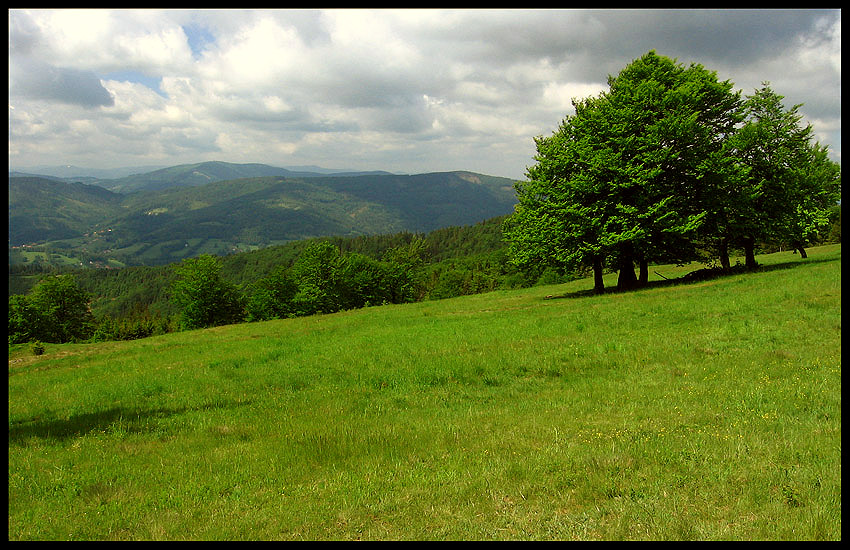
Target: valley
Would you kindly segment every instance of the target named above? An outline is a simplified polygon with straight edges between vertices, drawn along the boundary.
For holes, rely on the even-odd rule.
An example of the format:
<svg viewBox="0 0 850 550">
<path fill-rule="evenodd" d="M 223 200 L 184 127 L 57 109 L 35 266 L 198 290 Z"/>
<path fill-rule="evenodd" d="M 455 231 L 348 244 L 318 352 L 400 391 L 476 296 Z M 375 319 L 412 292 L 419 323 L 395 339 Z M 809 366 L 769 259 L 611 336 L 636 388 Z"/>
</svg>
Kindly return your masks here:
<svg viewBox="0 0 850 550">
<path fill-rule="evenodd" d="M 73 266 L 111 268 L 139 265 L 161 265 L 204 254 L 228 255 L 318 237 L 332 236 L 351 237 L 402 232 L 426 232 L 445 227 L 467 225 L 510 213 L 515 203 L 513 180 L 464 171 L 401 175 L 384 172 L 316 172 L 296 171 L 259 164 L 236 164 L 212 162 L 177 166 L 115 179 L 70 178 L 9 172 L 9 265 Z"/>
</svg>

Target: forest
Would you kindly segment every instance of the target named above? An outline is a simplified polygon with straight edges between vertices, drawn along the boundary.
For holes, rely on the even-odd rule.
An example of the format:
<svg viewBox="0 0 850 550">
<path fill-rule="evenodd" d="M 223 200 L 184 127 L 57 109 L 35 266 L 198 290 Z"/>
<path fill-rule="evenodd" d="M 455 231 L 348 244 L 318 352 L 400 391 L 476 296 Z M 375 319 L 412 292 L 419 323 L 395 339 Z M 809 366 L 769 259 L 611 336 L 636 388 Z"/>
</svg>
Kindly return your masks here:
<svg viewBox="0 0 850 550">
<path fill-rule="evenodd" d="M 232 296 L 235 312 L 223 313 L 219 319 L 208 319 L 200 324 L 210 326 L 224 322 L 252 321 L 341 310 L 365 306 L 443 298 L 536 284 L 538 280 L 556 282 L 533 269 L 520 270 L 510 264 L 501 231 L 502 216 L 469 226 L 455 226 L 424 233 L 403 232 L 386 235 L 310 239 L 253 251 L 221 256 L 206 255 L 163 266 L 140 266 L 112 269 L 14 267 L 10 269 L 9 344 L 33 340 L 54 341 L 56 332 L 29 330 L 34 309 L 42 309 L 46 320 L 51 309 L 40 296 L 58 294 L 44 291 L 52 287 L 74 289 L 78 299 L 78 318 L 87 327 L 76 340 L 134 339 L 195 326 L 196 321 L 187 321 L 176 292 L 181 281 L 207 278 L 203 291 L 220 303 L 222 295 Z"/>
</svg>

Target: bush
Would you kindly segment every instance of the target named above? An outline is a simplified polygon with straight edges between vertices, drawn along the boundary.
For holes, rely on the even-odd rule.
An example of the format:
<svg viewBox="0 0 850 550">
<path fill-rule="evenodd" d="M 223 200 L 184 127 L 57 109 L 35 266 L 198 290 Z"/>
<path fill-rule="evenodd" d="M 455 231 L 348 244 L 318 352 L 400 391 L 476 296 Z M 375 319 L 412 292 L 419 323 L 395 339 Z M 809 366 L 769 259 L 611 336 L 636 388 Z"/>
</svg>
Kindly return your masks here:
<svg viewBox="0 0 850 550">
<path fill-rule="evenodd" d="M 392 302 L 393 298 L 393 278 L 388 265 L 356 253 L 352 253 L 345 256 L 341 263 L 339 275 L 340 285 L 340 296 L 339 309 L 350 309 L 359 308 L 371 305 L 379 305 Z"/>
<path fill-rule="evenodd" d="M 278 268 L 272 275 L 256 282 L 253 286 L 253 292 L 246 304 L 246 318 L 249 322 L 290 317 L 295 314 L 295 307 L 293 301 L 298 291 L 298 286 L 283 268 Z"/>
<path fill-rule="evenodd" d="M 45 348 L 44 344 L 39 341 L 34 341 L 31 345 L 31 350 L 33 355 L 40 356 L 45 352 Z"/>
<path fill-rule="evenodd" d="M 469 272 L 451 268 L 441 273 L 436 283 L 429 293 L 429 299 L 443 299 L 460 296 L 468 294 L 468 285 L 471 278 Z"/>
<path fill-rule="evenodd" d="M 559 269 L 552 267 L 547 267 L 540 276 L 536 283 L 536 286 L 559 284 L 569 281 L 569 278 L 563 275 Z"/>
<path fill-rule="evenodd" d="M 291 274 L 298 287 L 298 291 L 293 299 L 293 304 L 296 315 L 310 315 L 318 313 L 331 313 L 341 309 L 342 287 L 340 277 L 342 259 L 338 248 L 329 242 L 321 241 L 308 245 L 293 266 Z"/>
<path fill-rule="evenodd" d="M 101 319 L 97 326 L 92 337 L 92 341 L 134 340 L 177 331 L 176 327 L 169 318 L 161 317 L 155 317 L 148 315 L 134 318 L 115 319 L 108 317 Z"/>
</svg>

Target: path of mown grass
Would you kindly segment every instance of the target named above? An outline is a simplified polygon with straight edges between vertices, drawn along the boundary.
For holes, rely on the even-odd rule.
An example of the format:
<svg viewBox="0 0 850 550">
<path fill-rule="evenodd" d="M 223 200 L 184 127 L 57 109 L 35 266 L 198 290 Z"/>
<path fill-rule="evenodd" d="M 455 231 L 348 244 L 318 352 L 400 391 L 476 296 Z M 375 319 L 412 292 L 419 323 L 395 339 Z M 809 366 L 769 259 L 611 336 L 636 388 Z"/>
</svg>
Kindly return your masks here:
<svg viewBox="0 0 850 550">
<path fill-rule="evenodd" d="M 789 253 L 760 257 L 767 270 L 685 285 L 659 286 L 632 293 L 584 296 L 588 282 L 264 323 L 245 324 L 121 343 L 49 346 L 44 357 L 10 354 L 9 401 L 9 539 L 839 539 L 841 523 L 840 441 L 840 246 L 814 248 L 806 262 Z M 657 271 L 669 277 L 676 268 Z"/>
</svg>

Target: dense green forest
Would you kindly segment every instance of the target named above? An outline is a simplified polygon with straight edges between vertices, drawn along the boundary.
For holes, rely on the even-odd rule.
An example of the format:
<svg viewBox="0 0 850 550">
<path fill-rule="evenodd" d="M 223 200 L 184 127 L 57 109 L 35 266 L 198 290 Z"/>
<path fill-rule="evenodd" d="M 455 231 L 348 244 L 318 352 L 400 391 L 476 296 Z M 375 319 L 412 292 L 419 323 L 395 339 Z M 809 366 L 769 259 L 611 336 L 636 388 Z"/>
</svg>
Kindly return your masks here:
<svg viewBox="0 0 850 550">
<path fill-rule="evenodd" d="M 330 243 L 339 249 L 341 254 L 355 253 L 377 260 L 392 248 L 409 245 L 415 240 L 423 240 L 421 278 L 429 283 L 422 287 L 421 297 L 427 296 L 444 271 L 486 272 L 491 273 L 489 287 L 494 288 L 502 284 L 500 276 L 504 270 L 516 276 L 516 270 L 509 267 L 501 231 L 502 216 L 473 225 L 448 227 L 427 233 L 402 232 L 384 235 L 311 239 L 221 257 L 222 278 L 242 288 L 272 273 L 275 269 L 292 267 L 304 249 L 312 243 L 321 241 Z M 153 313 L 169 315 L 175 313 L 173 305 L 168 301 L 168 288 L 175 278 L 173 264 L 161 266 L 135 266 L 118 269 L 88 269 L 29 266 L 10 266 L 10 294 L 26 294 L 40 279 L 49 274 L 73 273 L 82 288 L 93 295 L 92 310 L 98 315 L 121 317 L 149 310 Z"/>
<path fill-rule="evenodd" d="M 403 232 L 385 235 L 312 239 L 219 257 L 221 279 L 238 290 L 247 301 L 256 290 L 255 285 L 279 272 L 291 270 L 308 248 L 324 243 L 333 248 L 340 259 L 361 261 L 356 273 L 367 271 L 367 261 L 373 267 L 388 267 L 388 252 L 415 249 L 416 258 L 410 258 L 406 265 L 416 270 L 408 270 L 408 290 L 402 301 L 441 298 L 482 292 L 499 288 L 527 286 L 536 282 L 540 275 L 534 271 L 520 272 L 509 264 L 501 232 L 502 216 L 469 226 L 455 226 L 424 233 Z M 91 309 L 101 326 L 111 326 L 113 331 L 123 331 L 125 337 L 145 336 L 156 331 L 177 330 L 179 309 L 172 299 L 179 263 L 162 266 L 137 266 L 118 269 L 42 268 L 35 266 L 10 266 L 10 295 L 24 295 L 37 288 L 40 281 L 60 275 L 72 275 L 81 289 L 91 296 Z M 391 302 L 394 298 L 389 294 L 371 301 L 370 305 Z M 363 302 L 341 307 L 360 307 L 367 304 Z"/>
</svg>

